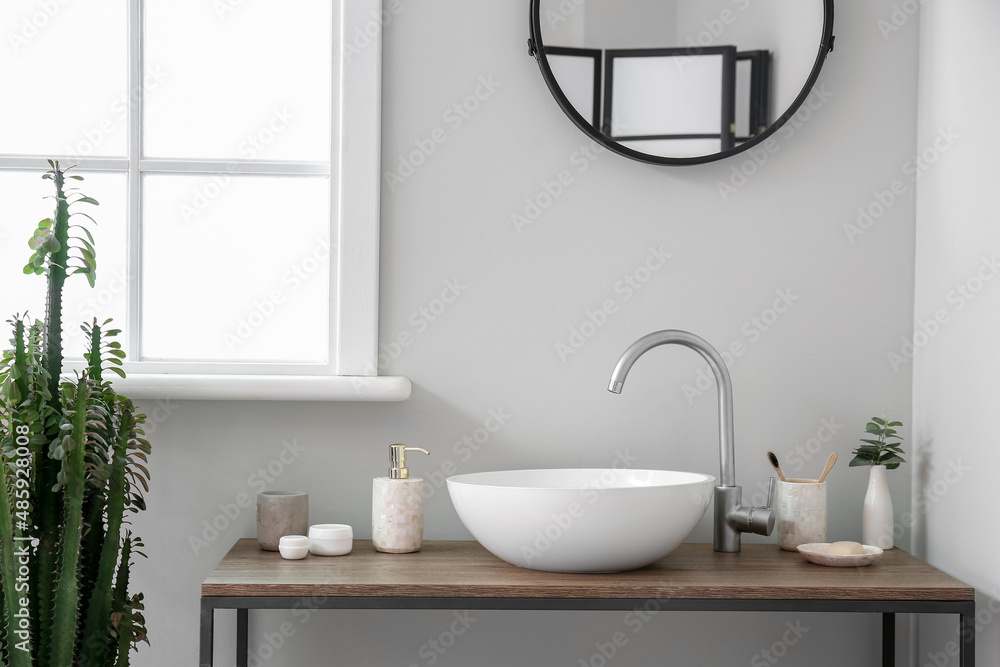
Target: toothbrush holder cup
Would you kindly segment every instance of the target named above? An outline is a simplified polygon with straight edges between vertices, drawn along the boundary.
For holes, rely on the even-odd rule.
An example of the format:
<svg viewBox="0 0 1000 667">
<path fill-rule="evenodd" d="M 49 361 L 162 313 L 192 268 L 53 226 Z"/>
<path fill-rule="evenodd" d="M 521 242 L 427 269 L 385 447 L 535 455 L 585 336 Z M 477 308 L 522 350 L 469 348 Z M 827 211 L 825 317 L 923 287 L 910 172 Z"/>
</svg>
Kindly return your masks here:
<svg viewBox="0 0 1000 667">
<path fill-rule="evenodd" d="M 825 482 L 819 483 L 815 480 L 789 479 L 785 481 L 778 481 L 776 495 L 776 529 L 778 545 L 781 549 L 795 551 L 800 544 L 821 543 L 826 541 L 827 513 L 827 486 Z"/>
</svg>

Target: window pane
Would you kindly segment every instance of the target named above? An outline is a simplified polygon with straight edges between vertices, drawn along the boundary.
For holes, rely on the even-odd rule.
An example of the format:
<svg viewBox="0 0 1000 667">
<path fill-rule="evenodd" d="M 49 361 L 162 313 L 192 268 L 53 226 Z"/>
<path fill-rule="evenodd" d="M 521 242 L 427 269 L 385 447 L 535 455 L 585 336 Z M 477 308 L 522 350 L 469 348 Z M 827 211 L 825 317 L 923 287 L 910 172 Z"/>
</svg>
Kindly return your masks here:
<svg viewBox="0 0 1000 667">
<path fill-rule="evenodd" d="M 147 0 L 145 7 L 145 52 L 147 61 L 160 64 L 169 75 L 169 85 L 146 100 L 145 156 L 160 158 L 191 158 L 329 161 L 332 58 L 332 3 L 328 0 L 260 0 L 240 3 L 208 2 L 204 0 Z"/>
<path fill-rule="evenodd" d="M 0 33 L 5 37 L 0 59 L 0 154 L 125 156 L 127 129 L 127 2 L 40 2 L 36 0 L 3 0 L 0 4 Z"/>
<path fill-rule="evenodd" d="M 99 201 L 100 206 L 81 204 L 70 209 L 90 214 L 97 222 L 97 226 L 80 216 L 71 217 L 71 224 L 86 224 L 95 238 L 98 269 L 96 287 L 91 289 L 84 276 L 70 276 L 65 283 L 63 310 L 63 349 L 65 358 L 82 358 L 86 342 L 79 325 L 97 318 L 100 323 L 111 316 L 116 328 L 125 329 L 127 278 L 125 273 L 126 251 L 126 175 L 122 173 L 89 173 L 73 171 L 85 177 L 84 182 L 68 181 L 87 195 Z M 27 243 L 41 219 L 53 216 L 54 202 L 44 198 L 54 193 L 51 181 L 41 179 L 41 172 L 0 171 L 0 195 L 4 203 L 4 214 L 0 219 L 0 276 L 0 318 L 3 322 L 1 339 L 4 348 L 8 347 L 7 320 L 15 313 L 28 312 L 32 318 L 45 319 L 45 276 L 25 275 L 21 270 L 32 254 Z M 125 346 L 126 339 L 122 335 L 118 340 Z"/>
<path fill-rule="evenodd" d="M 144 218 L 142 244 L 142 357 L 147 360 L 326 362 L 329 352 L 330 274 L 331 269 L 329 179 L 322 177 L 287 178 L 238 176 L 145 175 L 144 180 Z"/>
</svg>

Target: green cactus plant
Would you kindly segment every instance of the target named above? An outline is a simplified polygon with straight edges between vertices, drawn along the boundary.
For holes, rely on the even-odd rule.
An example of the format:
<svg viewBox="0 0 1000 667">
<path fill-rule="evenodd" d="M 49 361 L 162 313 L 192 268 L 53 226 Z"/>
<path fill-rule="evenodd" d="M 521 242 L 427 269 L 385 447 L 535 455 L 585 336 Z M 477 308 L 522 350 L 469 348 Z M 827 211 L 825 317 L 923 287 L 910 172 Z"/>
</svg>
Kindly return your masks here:
<svg viewBox="0 0 1000 667">
<path fill-rule="evenodd" d="M 86 368 L 72 380 L 62 376 L 62 291 L 67 277 L 82 273 L 93 287 L 97 269 L 93 236 L 84 224 L 74 224 L 76 216 L 95 222 L 78 205 L 97 205 L 96 201 L 66 186 L 66 180 L 83 180 L 52 160 L 43 178 L 54 181 L 56 206 L 53 217 L 41 221 L 28 243 L 33 252 L 23 272 L 46 276 L 48 289 L 44 324 L 16 314 L 12 320 L 12 346 L 0 359 L 0 612 L 4 615 L 0 639 L 0 662 L 11 667 L 115 667 L 129 664 L 130 654 L 146 638 L 142 593 L 128 594 L 129 573 L 133 557 L 141 554 L 142 542 L 127 530 L 127 513 L 145 510 L 143 494 L 147 490 L 149 444 L 142 431 L 145 418 L 126 397 L 117 394 L 106 376 L 110 373 L 125 377 L 121 367 L 125 355 L 115 337 L 119 332 L 95 321 L 82 327 L 87 336 Z"/>
</svg>

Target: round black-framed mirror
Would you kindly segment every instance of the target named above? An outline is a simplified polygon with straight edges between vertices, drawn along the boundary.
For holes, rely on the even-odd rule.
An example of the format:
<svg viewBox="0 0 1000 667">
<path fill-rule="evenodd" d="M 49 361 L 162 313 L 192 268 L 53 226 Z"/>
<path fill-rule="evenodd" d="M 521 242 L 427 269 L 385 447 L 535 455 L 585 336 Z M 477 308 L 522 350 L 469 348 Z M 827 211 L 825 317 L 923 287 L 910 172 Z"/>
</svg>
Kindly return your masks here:
<svg viewBox="0 0 1000 667">
<path fill-rule="evenodd" d="M 651 164 L 690 165 L 706 163 L 736 155 L 766 141 L 796 113 L 809 96 L 833 44 L 834 0 L 634 0 L 645 8 L 628 15 L 621 0 L 530 0 L 530 50 L 555 101 L 575 125 L 607 148 L 626 157 Z M 633 33 L 643 35 L 638 43 L 630 43 Z M 583 19 L 588 11 L 595 30 Z M 683 106 L 672 102 L 684 98 Z M 665 16 L 649 17 L 655 11 Z M 659 35 L 674 34 L 669 40 Z"/>
</svg>

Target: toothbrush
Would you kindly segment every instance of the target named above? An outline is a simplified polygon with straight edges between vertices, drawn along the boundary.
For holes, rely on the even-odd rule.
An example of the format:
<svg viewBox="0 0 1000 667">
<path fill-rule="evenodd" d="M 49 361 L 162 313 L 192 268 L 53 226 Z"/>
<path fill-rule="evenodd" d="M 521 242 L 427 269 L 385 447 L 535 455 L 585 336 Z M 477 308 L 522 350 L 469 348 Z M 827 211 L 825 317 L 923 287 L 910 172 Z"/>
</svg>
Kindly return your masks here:
<svg viewBox="0 0 1000 667">
<path fill-rule="evenodd" d="M 771 464 L 777 473 L 780 479 L 783 483 L 787 481 L 781 470 L 778 460 L 776 456 L 771 450 L 766 453 Z"/>
<path fill-rule="evenodd" d="M 838 458 L 838 454 L 834 452 L 830 454 L 828 458 L 822 473 L 818 481 L 819 483 L 823 483 L 826 477 L 836 462 Z"/>
</svg>

